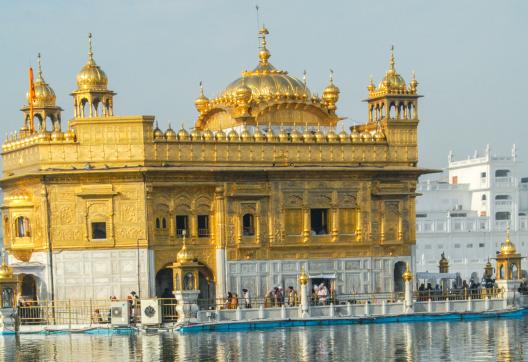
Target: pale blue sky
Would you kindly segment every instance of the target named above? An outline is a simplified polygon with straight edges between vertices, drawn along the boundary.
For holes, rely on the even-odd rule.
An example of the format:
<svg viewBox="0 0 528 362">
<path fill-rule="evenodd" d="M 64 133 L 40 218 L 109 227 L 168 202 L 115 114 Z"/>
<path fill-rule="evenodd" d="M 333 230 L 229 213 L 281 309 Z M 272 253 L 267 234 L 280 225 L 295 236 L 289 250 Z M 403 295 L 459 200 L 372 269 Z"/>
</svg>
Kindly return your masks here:
<svg viewBox="0 0 528 362">
<path fill-rule="evenodd" d="M 300 78 L 306 68 L 310 90 L 320 93 L 328 81 L 328 68 L 335 70 L 335 82 L 342 90 L 337 112 L 353 121 L 363 121 L 367 115 L 364 99 L 369 75 L 378 83 L 388 66 L 388 56 L 391 43 L 395 46 L 397 69 L 409 82 L 412 70 L 416 71 L 421 98 L 420 165 L 426 167 L 446 167 L 448 149 L 453 149 L 458 159 L 490 143 L 494 152 L 509 153 L 512 143 L 517 143 L 520 158 L 528 163 L 526 139 L 528 118 L 525 110 L 528 81 L 528 1 L 364 1 L 327 1 L 275 0 L 259 2 L 262 19 L 270 31 L 269 42 L 272 64 Z M 198 93 L 198 82 L 203 79 L 207 96 L 213 96 L 238 76 L 243 69 L 255 67 L 257 50 L 255 1 L 95 0 L 76 0 L 16 1 L 0 0 L 0 131 L 2 135 L 20 127 L 23 118 L 19 110 L 25 100 L 28 64 L 36 65 L 36 53 L 42 52 L 45 78 L 55 90 L 65 121 L 72 116 L 72 102 L 69 92 L 75 89 L 75 75 L 86 60 L 88 31 L 94 34 L 95 59 L 108 75 L 110 88 L 118 93 L 114 106 L 116 114 L 154 114 L 164 129 L 170 120 L 176 128 L 183 122 L 190 128 L 197 117 L 193 102 Z"/>
</svg>

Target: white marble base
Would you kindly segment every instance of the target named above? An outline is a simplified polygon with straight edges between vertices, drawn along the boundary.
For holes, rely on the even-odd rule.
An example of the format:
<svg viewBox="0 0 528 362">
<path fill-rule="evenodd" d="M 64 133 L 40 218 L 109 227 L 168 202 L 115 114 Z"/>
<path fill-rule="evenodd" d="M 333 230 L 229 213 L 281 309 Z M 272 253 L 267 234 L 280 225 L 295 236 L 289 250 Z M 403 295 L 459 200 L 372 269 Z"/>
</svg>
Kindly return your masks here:
<svg viewBox="0 0 528 362">
<path fill-rule="evenodd" d="M 508 305 L 518 305 L 519 303 L 520 294 L 518 291 L 519 285 L 520 287 L 521 280 L 497 280 L 496 283 L 499 288 L 504 288 L 505 297 Z"/>
<path fill-rule="evenodd" d="M 19 320 L 16 308 L 2 308 L 0 311 L 0 333 L 14 333 L 18 332 L 19 328 Z"/>
<path fill-rule="evenodd" d="M 197 322 L 197 312 L 200 310 L 197 304 L 197 300 L 200 292 L 198 291 L 175 291 L 174 293 L 177 303 L 176 310 L 178 314 L 178 323 L 193 323 Z"/>
</svg>

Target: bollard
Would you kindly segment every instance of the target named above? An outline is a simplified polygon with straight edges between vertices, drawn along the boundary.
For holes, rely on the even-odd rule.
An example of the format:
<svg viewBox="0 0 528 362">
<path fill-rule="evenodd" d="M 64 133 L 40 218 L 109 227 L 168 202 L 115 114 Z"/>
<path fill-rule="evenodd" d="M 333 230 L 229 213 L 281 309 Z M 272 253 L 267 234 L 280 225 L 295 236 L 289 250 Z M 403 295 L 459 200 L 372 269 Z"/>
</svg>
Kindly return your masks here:
<svg viewBox="0 0 528 362">
<path fill-rule="evenodd" d="M 287 318 L 286 309 L 285 305 L 283 304 L 281 307 L 281 319 L 285 319 Z"/>
<path fill-rule="evenodd" d="M 486 311 L 489 311 L 490 309 L 490 298 L 488 296 L 485 298 L 485 302 L 484 307 Z"/>
<path fill-rule="evenodd" d="M 381 309 L 381 313 L 382 315 L 386 315 L 386 300 L 382 300 Z"/>
<path fill-rule="evenodd" d="M 428 300 L 428 302 L 427 309 L 428 313 L 432 313 L 432 301 L 430 297 Z"/>
<path fill-rule="evenodd" d="M 264 319 L 265 317 L 264 306 L 262 305 L 259 306 L 258 314 L 258 318 L 260 319 Z"/>
<path fill-rule="evenodd" d="M 330 318 L 334 318 L 335 316 L 335 307 L 333 303 L 330 304 L 329 314 Z"/>
<path fill-rule="evenodd" d="M 240 306 L 238 306 L 236 310 L 236 320 L 238 321 L 242 320 L 242 312 Z"/>
<path fill-rule="evenodd" d="M 451 304 L 449 299 L 447 298 L 445 302 L 445 309 L 447 310 L 444 310 L 448 313 L 450 312 L 451 308 Z"/>
<path fill-rule="evenodd" d="M 370 314 L 369 309 L 369 301 L 367 301 L 369 300 L 365 301 L 365 305 L 364 312 L 365 316 L 368 316 Z"/>
<path fill-rule="evenodd" d="M 218 309 L 216 313 L 216 321 L 221 321 L 222 319 L 222 312 L 224 312 L 220 309 Z"/>
</svg>

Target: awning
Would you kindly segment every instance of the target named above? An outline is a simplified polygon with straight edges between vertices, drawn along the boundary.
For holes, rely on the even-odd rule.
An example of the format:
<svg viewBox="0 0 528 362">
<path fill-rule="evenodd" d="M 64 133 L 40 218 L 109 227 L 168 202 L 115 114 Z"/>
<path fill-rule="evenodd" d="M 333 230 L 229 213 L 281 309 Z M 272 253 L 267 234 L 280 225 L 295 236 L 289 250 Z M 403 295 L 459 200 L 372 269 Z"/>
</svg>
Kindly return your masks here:
<svg viewBox="0 0 528 362">
<path fill-rule="evenodd" d="M 456 279 L 457 277 L 457 273 L 441 273 L 421 272 L 417 272 L 416 275 L 416 279 L 437 279 L 435 280 L 444 279 Z"/>
</svg>

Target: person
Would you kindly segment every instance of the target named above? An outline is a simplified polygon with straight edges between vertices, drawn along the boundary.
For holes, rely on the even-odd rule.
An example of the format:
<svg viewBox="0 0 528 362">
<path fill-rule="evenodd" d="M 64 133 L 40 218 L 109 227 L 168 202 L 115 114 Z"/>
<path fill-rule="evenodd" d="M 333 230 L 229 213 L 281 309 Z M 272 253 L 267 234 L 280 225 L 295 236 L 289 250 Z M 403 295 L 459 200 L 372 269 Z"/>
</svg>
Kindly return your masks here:
<svg viewBox="0 0 528 362">
<path fill-rule="evenodd" d="M 249 290 L 247 289 L 243 289 L 243 294 L 244 304 L 245 308 L 251 308 L 251 303 Z"/>
<path fill-rule="evenodd" d="M 318 294 L 319 302 L 321 305 L 325 305 L 327 300 L 328 294 L 328 290 L 324 284 L 325 283 L 321 283 L 318 288 Z"/>
<path fill-rule="evenodd" d="M 277 287 L 275 287 L 274 292 L 274 299 L 275 303 L 273 304 L 277 307 L 279 307 L 282 305 L 282 301 L 283 297 L 281 290 Z"/>
<path fill-rule="evenodd" d="M 232 293 L 232 296 L 231 309 L 237 309 L 238 307 L 238 295 L 236 293 Z"/>
<path fill-rule="evenodd" d="M 317 285 L 315 285 L 312 289 L 312 305 L 317 305 L 318 303 L 318 289 L 319 289 Z"/>
<path fill-rule="evenodd" d="M 228 291 L 227 297 L 225 302 L 224 305 L 225 309 L 231 309 L 231 305 L 233 297 L 232 293 Z"/>
<path fill-rule="evenodd" d="M 103 321 L 101 314 L 99 309 L 95 309 L 92 316 L 92 323 L 97 324 L 101 324 Z"/>
<path fill-rule="evenodd" d="M 289 286 L 288 289 L 288 301 L 287 299 L 288 306 L 296 306 L 297 304 L 297 293 L 294 289 L 293 286 Z"/>
<path fill-rule="evenodd" d="M 138 298 L 135 291 L 131 291 L 131 292 L 127 297 L 127 299 L 129 307 L 129 315 L 131 323 L 135 323 L 136 313 L 136 308 L 138 304 Z"/>
</svg>

